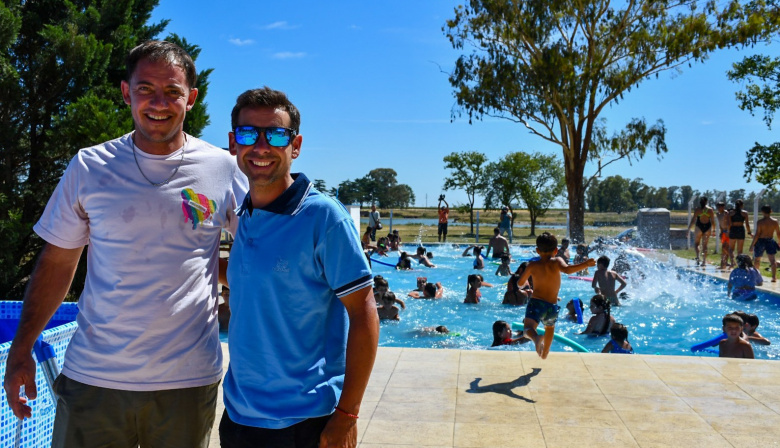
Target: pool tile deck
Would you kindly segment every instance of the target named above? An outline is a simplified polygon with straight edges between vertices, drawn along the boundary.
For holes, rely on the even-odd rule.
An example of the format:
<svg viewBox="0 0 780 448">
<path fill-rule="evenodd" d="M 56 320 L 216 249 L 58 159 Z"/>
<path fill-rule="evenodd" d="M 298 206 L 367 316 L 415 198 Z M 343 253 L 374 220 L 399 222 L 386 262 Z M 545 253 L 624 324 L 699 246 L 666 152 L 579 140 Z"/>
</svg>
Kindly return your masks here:
<svg viewBox="0 0 780 448">
<path fill-rule="evenodd" d="M 552 352 L 546 361 L 531 352 L 380 348 L 358 421 L 360 448 L 419 447 L 686 447 L 761 447 L 780 446 L 780 363 L 766 360 L 745 360 L 695 357 Z M 211 445 L 218 447 L 218 421 L 223 411 L 221 396 Z"/>
</svg>

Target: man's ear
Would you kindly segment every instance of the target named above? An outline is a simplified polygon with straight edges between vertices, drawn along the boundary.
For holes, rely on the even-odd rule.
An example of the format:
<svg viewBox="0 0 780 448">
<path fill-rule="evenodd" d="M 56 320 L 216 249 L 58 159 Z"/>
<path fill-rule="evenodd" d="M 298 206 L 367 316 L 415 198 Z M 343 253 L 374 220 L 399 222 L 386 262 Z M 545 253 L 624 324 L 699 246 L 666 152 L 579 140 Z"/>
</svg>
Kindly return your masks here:
<svg viewBox="0 0 780 448">
<path fill-rule="evenodd" d="M 231 131 L 228 132 L 229 144 L 229 151 L 231 155 L 236 156 L 237 152 L 237 150 L 234 133 Z"/>
</svg>

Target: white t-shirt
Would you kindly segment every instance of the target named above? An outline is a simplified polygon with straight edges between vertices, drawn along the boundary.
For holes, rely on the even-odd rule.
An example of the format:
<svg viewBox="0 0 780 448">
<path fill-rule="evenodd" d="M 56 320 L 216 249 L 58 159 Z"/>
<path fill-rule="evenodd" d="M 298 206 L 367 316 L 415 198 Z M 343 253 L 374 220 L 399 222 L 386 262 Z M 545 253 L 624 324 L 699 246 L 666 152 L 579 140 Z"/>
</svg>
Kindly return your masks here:
<svg viewBox="0 0 780 448">
<path fill-rule="evenodd" d="M 218 260 L 221 229 L 235 227 L 234 210 L 248 190 L 247 180 L 228 152 L 190 136 L 182 149 L 166 156 L 149 155 L 135 148 L 136 161 L 151 182 L 163 182 L 181 165 L 168 184 L 153 187 L 142 175 L 134 159 L 131 133 L 114 140 L 81 150 L 71 161 L 34 231 L 49 243 L 64 248 L 77 248 L 88 244 L 88 270 L 84 290 L 79 300 L 78 328 L 67 349 L 62 373 L 79 382 L 100 387 L 141 391 L 172 389 L 203 386 L 219 381 L 222 375 L 221 349 L 218 336 L 217 307 Z"/>
</svg>

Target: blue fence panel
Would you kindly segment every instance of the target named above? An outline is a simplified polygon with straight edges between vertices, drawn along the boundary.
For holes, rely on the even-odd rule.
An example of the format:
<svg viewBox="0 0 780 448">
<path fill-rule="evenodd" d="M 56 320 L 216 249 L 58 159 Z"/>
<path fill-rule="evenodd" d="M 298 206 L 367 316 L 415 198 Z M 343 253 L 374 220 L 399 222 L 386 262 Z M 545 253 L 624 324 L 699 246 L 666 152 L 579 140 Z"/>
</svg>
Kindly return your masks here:
<svg viewBox="0 0 780 448">
<path fill-rule="evenodd" d="M 32 418 L 23 420 L 20 447 L 31 448 L 42 448 L 50 446 L 56 405 L 50 394 L 42 369 L 39 364 L 36 369 L 36 385 L 38 397 L 28 403 L 32 409 Z M 64 358 L 65 351 L 77 327 L 74 321 L 78 312 L 77 303 L 64 303 L 57 311 L 42 334 L 43 340 L 52 346 L 56 355 L 57 365 L 61 368 Z M 21 302 L 15 301 L 0 301 L 0 343 L 0 378 L 5 377 L 5 367 L 11 340 L 18 324 L 21 311 Z M 18 420 L 11 411 L 4 393 L 0 392 L 0 447 L 14 447 Z"/>
</svg>

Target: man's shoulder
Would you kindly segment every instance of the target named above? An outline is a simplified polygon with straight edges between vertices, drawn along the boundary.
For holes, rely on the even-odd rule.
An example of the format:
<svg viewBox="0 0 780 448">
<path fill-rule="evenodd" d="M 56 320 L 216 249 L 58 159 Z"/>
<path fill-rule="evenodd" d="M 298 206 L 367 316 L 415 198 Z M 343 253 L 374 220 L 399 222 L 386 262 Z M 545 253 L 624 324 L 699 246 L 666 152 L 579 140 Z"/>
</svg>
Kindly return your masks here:
<svg viewBox="0 0 780 448">
<path fill-rule="evenodd" d="M 339 221 L 351 217 L 349 213 L 341 202 L 311 187 L 303 203 L 301 211 L 304 215 L 318 219 L 322 219 Z"/>
</svg>

